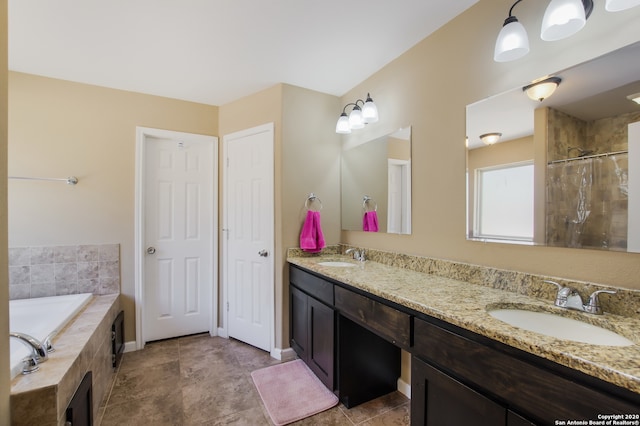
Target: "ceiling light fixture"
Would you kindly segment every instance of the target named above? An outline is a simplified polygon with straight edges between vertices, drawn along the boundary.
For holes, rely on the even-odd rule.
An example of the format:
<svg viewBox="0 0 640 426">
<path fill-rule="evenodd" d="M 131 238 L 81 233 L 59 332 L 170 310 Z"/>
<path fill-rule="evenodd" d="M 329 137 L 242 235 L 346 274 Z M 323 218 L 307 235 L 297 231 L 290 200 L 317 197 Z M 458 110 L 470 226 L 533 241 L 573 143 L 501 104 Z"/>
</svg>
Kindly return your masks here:
<svg viewBox="0 0 640 426">
<path fill-rule="evenodd" d="M 359 99 L 355 102 L 346 104 L 336 124 L 336 133 L 343 134 L 347 134 L 351 133 L 351 130 L 364 128 L 365 124 L 378 122 L 379 118 L 377 108 L 369 93 L 367 95 L 366 102 Z M 349 106 L 353 107 L 349 115 L 347 115 L 346 111 Z M 362 108 L 358 103 L 362 103 Z"/>
<path fill-rule="evenodd" d="M 523 87 L 523 90 L 527 95 L 530 99 L 539 101 L 541 102 L 553 94 L 562 80 L 558 77 L 551 77 L 546 79 L 533 83 Z"/>
<path fill-rule="evenodd" d="M 627 99 L 638 104 L 640 104 L 640 93 L 637 93 L 627 96 Z"/>
<path fill-rule="evenodd" d="M 489 133 L 483 134 L 479 136 L 482 142 L 487 145 L 492 145 L 499 141 L 499 140 L 502 135 L 502 133 L 496 132 L 491 132 L 493 133 Z"/>
<path fill-rule="evenodd" d="M 605 9 L 610 12 L 614 12 L 621 11 L 640 5 L 640 0 L 606 0 Z"/>
</svg>

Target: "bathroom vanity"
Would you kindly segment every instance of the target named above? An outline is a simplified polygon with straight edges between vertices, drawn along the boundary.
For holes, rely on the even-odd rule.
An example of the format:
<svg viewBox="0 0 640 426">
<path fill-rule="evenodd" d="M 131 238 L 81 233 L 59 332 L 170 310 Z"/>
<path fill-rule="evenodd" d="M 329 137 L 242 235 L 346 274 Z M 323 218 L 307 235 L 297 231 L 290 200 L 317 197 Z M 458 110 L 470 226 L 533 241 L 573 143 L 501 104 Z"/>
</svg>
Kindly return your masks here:
<svg viewBox="0 0 640 426">
<path fill-rule="evenodd" d="M 513 327 L 492 318 L 487 312 L 487 306 L 517 304 L 535 309 L 547 308 L 544 300 L 515 293 L 373 262 L 355 262 L 353 267 L 322 266 L 323 257 L 290 257 L 291 311 L 291 346 L 348 408 L 394 390 L 400 373 L 400 348 L 411 354 L 411 424 L 416 425 L 468 424 L 495 425 L 559 424 L 571 420 L 603 420 L 602 416 L 620 414 L 620 419 L 640 420 L 640 351 L 637 344 L 625 347 L 609 347 L 564 341 Z M 621 329 L 638 327 L 638 319 L 611 316 L 606 319 Z M 333 256 L 334 260 L 349 261 L 343 256 Z"/>
</svg>

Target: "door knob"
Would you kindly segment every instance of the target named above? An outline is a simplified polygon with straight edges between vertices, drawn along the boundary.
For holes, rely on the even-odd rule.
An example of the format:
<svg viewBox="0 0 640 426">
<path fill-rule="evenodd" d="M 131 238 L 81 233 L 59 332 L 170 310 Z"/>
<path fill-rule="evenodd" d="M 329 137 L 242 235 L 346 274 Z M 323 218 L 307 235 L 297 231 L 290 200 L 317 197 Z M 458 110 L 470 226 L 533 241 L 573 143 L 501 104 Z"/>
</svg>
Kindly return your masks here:
<svg viewBox="0 0 640 426">
<path fill-rule="evenodd" d="M 150 247 L 147 248 L 146 251 L 147 254 L 155 254 L 156 250 L 155 247 L 150 246 Z"/>
<path fill-rule="evenodd" d="M 261 250 L 257 253 L 262 257 L 268 257 L 269 253 L 266 249 L 262 249 L 264 250 Z"/>
</svg>

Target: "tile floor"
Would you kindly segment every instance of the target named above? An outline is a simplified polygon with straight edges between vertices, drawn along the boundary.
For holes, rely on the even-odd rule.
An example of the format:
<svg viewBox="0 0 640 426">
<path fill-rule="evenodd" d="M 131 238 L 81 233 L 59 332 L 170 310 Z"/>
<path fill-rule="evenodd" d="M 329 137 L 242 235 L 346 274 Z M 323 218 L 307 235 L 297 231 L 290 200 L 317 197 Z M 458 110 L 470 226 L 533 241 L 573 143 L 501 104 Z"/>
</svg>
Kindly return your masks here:
<svg viewBox="0 0 640 426">
<path fill-rule="evenodd" d="M 205 334 L 179 338 L 147 344 L 144 350 L 125 353 L 110 390 L 95 420 L 100 426 L 123 425 L 227 425 L 273 425 L 263 405 L 250 376 L 251 371 L 279 362 L 265 352 L 235 340 L 209 336 Z M 350 409 L 341 404 L 331 409 L 295 423 L 293 425 L 409 425 L 410 401 L 398 391 Z"/>
</svg>

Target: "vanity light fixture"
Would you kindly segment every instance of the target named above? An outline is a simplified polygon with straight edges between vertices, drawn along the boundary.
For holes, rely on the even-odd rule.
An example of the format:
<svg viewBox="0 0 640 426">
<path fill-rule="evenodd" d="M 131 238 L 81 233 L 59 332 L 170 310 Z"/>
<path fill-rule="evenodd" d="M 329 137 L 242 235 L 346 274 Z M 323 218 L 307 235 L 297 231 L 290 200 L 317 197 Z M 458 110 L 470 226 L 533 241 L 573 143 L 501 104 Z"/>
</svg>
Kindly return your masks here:
<svg viewBox="0 0 640 426">
<path fill-rule="evenodd" d="M 640 0 L 606 0 L 605 9 L 610 12 L 614 12 L 621 11 L 640 5 Z"/>
<path fill-rule="evenodd" d="M 541 27 L 541 39 L 547 41 L 554 41 L 566 38 L 576 33 L 583 28 L 593 9 L 593 0 L 552 0 L 546 8 Z"/>
<path fill-rule="evenodd" d="M 479 136 L 482 142 L 487 145 L 492 145 L 499 141 L 499 140 L 502 135 L 502 133 L 496 132 L 491 132 L 493 133 L 489 133 L 483 134 Z"/>
<path fill-rule="evenodd" d="M 494 60 L 497 62 L 505 62 L 514 60 L 524 56 L 529 52 L 529 43 L 527 33 L 524 27 L 512 13 L 514 8 L 522 0 L 518 0 L 510 7 L 508 16 L 504 21 L 503 26 L 498 36 L 494 50 Z"/>
<path fill-rule="evenodd" d="M 640 93 L 637 93 L 627 96 L 627 99 L 634 102 L 638 104 L 640 104 Z"/>
<path fill-rule="evenodd" d="M 583 28 L 593 9 L 593 0 L 551 0 L 546 8 L 542 22 L 540 33 L 542 40 L 549 41 L 561 40 L 574 34 Z M 499 62 L 506 62 L 518 59 L 526 55 L 529 51 L 529 43 L 527 33 L 524 27 L 512 13 L 515 6 L 523 0 L 517 0 L 513 4 L 498 36 L 494 50 L 494 61 Z M 606 10 L 611 11 L 624 10 L 640 4 L 640 0 L 607 0 Z"/>
<path fill-rule="evenodd" d="M 541 102 L 553 94 L 562 80 L 558 77 L 551 77 L 546 79 L 533 83 L 523 87 L 523 90 L 527 95 L 530 99 L 539 101 Z"/>
<path fill-rule="evenodd" d="M 359 129 L 364 128 L 365 124 L 378 122 L 379 118 L 377 108 L 369 93 L 367 95 L 366 102 L 359 99 L 355 102 L 346 104 L 336 124 L 336 133 L 343 134 L 349 134 L 354 129 Z M 353 106 L 349 115 L 347 115 L 346 111 L 349 106 Z M 358 104 L 362 102 L 362 107 Z"/>
</svg>

